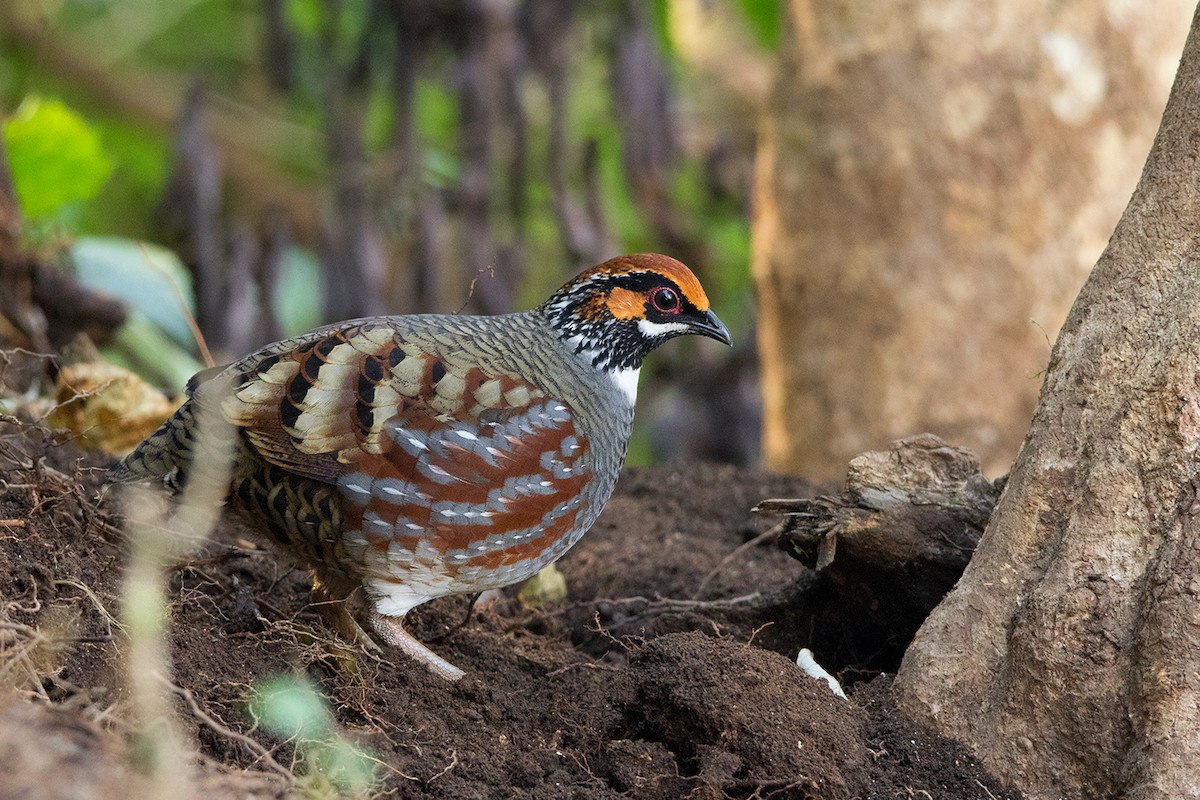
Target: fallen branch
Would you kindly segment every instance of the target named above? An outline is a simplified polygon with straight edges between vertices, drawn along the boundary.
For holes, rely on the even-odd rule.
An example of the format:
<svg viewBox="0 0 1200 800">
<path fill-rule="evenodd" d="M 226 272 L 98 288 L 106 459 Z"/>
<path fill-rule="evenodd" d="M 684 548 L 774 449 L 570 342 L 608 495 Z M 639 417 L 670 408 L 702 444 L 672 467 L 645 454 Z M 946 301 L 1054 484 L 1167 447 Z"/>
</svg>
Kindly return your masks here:
<svg viewBox="0 0 1200 800">
<path fill-rule="evenodd" d="M 755 512 L 784 515 L 779 534 L 780 545 L 790 554 L 821 573 L 842 600 L 887 624 L 915 628 L 961 576 L 989 519 L 1000 491 L 1000 481 L 991 483 L 980 473 L 977 459 L 967 451 L 952 446 L 930 434 L 897 441 L 886 451 L 863 453 L 851 461 L 845 489 L 838 495 L 807 499 L 762 501 Z"/>
</svg>

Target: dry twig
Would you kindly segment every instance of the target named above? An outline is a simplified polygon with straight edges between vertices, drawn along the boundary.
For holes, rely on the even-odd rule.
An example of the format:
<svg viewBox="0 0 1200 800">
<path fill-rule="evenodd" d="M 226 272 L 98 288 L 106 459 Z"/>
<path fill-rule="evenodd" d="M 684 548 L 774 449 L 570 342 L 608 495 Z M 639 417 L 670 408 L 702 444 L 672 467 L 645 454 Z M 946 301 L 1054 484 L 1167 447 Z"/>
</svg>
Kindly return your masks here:
<svg viewBox="0 0 1200 800">
<path fill-rule="evenodd" d="M 754 537 L 736 548 L 721 560 L 702 580 L 691 600 L 698 600 L 702 596 L 710 581 L 726 567 L 745 552 L 761 544 L 771 538 L 777 537 L 783 529 L 783 524 L 777 524 L 766 531 Z"/>
<path fill-rule="evenodd" d="M 294 778 L 292 772 L 278 763 L 267 748 L 248 736 L 228 727 L 210 715 L 201 708 L 190 690 L 179 686 L 160 676 L 156 676 L 166 689 L 184 700 L 194 717 L 210 729 L 219 735 L 239 743 L 256 756 L 256 761 L 260 761 L 277 774 L 291 782 Z"/>
</svg>

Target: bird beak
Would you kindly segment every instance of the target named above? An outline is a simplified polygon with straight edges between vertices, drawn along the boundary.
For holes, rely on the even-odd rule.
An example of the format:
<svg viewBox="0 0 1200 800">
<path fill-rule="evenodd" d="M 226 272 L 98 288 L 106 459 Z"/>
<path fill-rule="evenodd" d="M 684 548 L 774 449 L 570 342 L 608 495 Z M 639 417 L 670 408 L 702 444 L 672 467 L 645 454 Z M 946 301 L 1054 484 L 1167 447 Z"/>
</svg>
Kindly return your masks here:
<svg viewBox="0 0 1200 800">
<path fill-rule="evenodd" d="M 728 346 L 732 346 L 732 340 L 728 329 L 712 310 L 707 310 L 701 319 L 692 322 L 690 332 L 720 341 Z"/>
</svg>

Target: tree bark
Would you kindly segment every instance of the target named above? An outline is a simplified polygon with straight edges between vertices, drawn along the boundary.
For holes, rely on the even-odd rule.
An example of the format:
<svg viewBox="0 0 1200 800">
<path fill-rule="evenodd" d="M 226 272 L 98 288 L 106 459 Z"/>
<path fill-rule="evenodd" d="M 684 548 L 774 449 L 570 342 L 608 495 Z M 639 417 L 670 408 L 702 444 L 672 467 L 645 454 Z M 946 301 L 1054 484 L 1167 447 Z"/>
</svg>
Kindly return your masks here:
<svg viewBox="0 0 1200 800">
<path fill-rule="evenodd" d="M 759 294 L 764 410 L 764 453 L 768 467 L 836 479 L 851 456 L 926 430 L 974 451 L 991 475 L 1007 471 L 1030 419 L 1051 341 L 1134 186 L 1167 92 L 1191 8 L 1187 0 L 1161 0 L 1146 14 L 1136 5 L 1081 0 L 972 3 L 952 0 L 791 0 L 787 9 L 776 88 L 762 134 L 755 183 L 754 271 Z"/>
<path fill-rule="evenodd" d="M 1200 798 L 1200 496 L 1200 34 L 1196 16 L 1159 130 L 1138 187 L 1059 335 L 1029 432 L 988 529 L 960 583 L 925 623 L 905 658 L 896 684 L 904 709 L 971 745 L 994 772 L 1022 787 L 1030 798 Z"/>
</svg>

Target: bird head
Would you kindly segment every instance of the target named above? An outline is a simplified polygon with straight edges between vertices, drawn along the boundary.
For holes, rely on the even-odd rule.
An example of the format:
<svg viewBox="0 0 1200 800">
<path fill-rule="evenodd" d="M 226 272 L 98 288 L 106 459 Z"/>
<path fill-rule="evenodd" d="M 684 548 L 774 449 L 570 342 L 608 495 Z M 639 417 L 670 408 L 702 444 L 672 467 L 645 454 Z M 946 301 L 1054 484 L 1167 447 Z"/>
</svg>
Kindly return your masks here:
<svg viewBox="0 0 1200 800">
<path fill-rule="evenodd" d="M 677 336 L 691 334 L 709 337 L 730 345 L 731 339 L 727 328 L 712 311 L 703 288 L 691 270 L 677 260 L 658 254 L 633 254 L 612 259 L 582 272 L 545 301 L 540 308 L 563 339 L 576 354 L 591 361 L 593 366 L 610 371 L 636 370 L 651 351 L 664 342 Z"/>
</svg>

